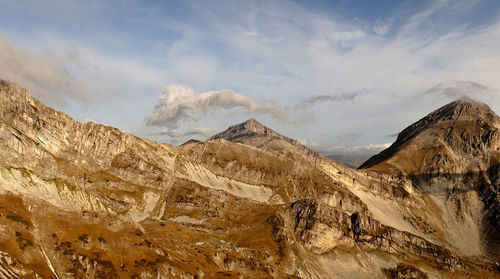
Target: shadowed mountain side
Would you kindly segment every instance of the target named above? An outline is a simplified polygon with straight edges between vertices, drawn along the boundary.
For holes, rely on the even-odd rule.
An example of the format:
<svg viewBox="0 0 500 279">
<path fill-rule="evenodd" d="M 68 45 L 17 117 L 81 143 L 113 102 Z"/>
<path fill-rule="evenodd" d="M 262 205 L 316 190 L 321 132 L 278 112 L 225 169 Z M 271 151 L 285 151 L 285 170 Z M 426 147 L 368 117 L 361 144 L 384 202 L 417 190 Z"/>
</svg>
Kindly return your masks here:
<svg viewBox="0 0 500 279">
<path fill-rule="evenodd" d="M 464 217 L 461 211 L 465 208 L 474 207 L 474 200 L 473 196 L 477 195 L 482 204 L 482 208 L 483 216 L 479 216 L 483 225 L 481 229 L 485 239 L 484 248 L 489 255 L 493 258 L 500 259 L 500 199 L 497 198 L 500 191 L 500 163 L 483 172 L 453 173 L 435 173 L 411 175 L 411 179 L 426 193 L 432 196 L 442 197 L 447 201 L 460 218 Z"/>
</svg>

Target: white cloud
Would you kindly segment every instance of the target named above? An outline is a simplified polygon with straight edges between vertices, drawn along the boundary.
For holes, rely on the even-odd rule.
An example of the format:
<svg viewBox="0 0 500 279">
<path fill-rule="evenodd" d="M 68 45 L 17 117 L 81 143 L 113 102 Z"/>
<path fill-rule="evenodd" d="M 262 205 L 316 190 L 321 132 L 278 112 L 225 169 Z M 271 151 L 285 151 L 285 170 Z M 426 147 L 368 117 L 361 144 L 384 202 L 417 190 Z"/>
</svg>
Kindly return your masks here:
<svg viewBox="0 0 500 279">
<path fill-rule="evenodd" d="M 487 87 L 487 86 L 475 82 L 467 81 L 447 81 L 439 84 L 429 89 L 422 93 L 422 95 L 442 95 L 448 97 L 452 99 L 456 99 L 467 96 L 472 97 L 497 93 L 497 91 Z"/>
<path fill-rule="evenodd" d="M 389 147 L 393 143 L 385 143 L 383 144 L 377 144 L 359 145 L 349 146 L 345 145 L 339 146 L 333 146 L 321 147 L 317 149 L 325 154 L 340 155 L 345 155 L 366 156 L 370 156 L 376 154 L 385 149 Z"/>
<path fill-rule="evenodd" d="M 296 125 L 305 122 L 310 122 L 315 120 L 314 114 L 307 112 L 308 108 L 318 103 L 353 100 L 359 93 L 347 93 L 339 95 L 324 95 L 314 96 L 294 105 L 281 107 L 276 102 L 268 100 L 257 101 L 246 95 L 240 94 L 229 89 L 196 93 L 193 88 L 185 85 L 172 84 L 164 87 L 164 91 L 158 100 L 159 104 L 155 106 L 153 112 L 146 116 L 145 121 L 146 125 L 153 126 L 163 126 L 171 128 L 175 128 L 183 121 L 197 121 L 200 116 L 206 115 L 211 112 L 215 112 L 220 110 L 239 109 L 245 114 L 262 115 L 268 115 L 275 119 L 285 123 Z"/>
<path fill-rule="evenodd" d="M 347 31 L 335 32 L 330 35 L 330 37 L 335 43 L 339 43 L 342 45 L 347 45 L 355 41 L 362 39 L 366 37 L 366 35 L 363 31 L 359 30 L 354 30 L 356 31 Z"/>
<path fill-rule="evenodd" d="M 231 90 L 208 91 L 198 94 L 190 87 L 183 85 L 169 85 L 164 88 L 164 92 L 159 98 L 159 103 L 155 108 L 153 112 L 146 117 L 145 121 L 147 125 L 156 126 L 164 126 L 174 128 L 178 126 L 179 122 L 187 120 L 195 120 L 198 116 L 222 109 L 241 108 L 247 114 L 266 114 L 282 121 L 288 122 L 289 118 L 286 112 L 273 102 L 267 101 L 258 102 L 245 95 L 239 94 Z"/>
<path fill-rule="evenodd" d="M 446 24 L 448 20 L 464 18 L 478 1 L 434 1 L 429 4 L 415 5 L 423 9 L 399 12 L 398 8 L 386 18 L 373 22 L 353 21 L 335 13 L 321 13 L 295 3 L 278 1 L 256 3 L 247 2 L 235 4 L 228 2 L 217 5 L 200 5 L 194 1 L 186 4 L 187 17 L 178 20 L 156 7 L 145 7 L 138 2 L 125 5 L 148 9 L 148 17 L 137 17 L 132 20 L 173 35 L 167 38 L 159 37 L 154 47 L 113 34 L 112 38 L 122 42 L 115 45 L 141 45 L 140 49 L 117 48 L 123 52 L 108 54 L 114 50 L 103 43 L 99 52 L 99 41 L 92 47 L 79 44 L 76 37 L 77 51 L 67 55 L 81 72 L 61 76 L 71 87 L 75 85 L 73 75 L 96 91 L 113 91 L 124 95 L 112 94 L 111 104 L 128 104 L 120 107 L 130 117 L 122 123 L 129 123 L 131 117 L 142 118 L 153 107 L 155 90 L 162 84 L 175 83 L 189 84 L 200 91 L 171 103 L 161 99 L 158 107 L 149 117 L 149 122 L 173 128 L 185 120 L 199 120 L 196 125 L 212 127 L 233 124 L 241 114 L 263 114 L 275 119 L 288 119 L 278 123 L 304 122 L 316 119 L 316 124 L 282 129 L 299 138 L 313 138 L 321 143 L 344 144 L 334 141 L 355 128 L 366 132 L 357 140 L 360 144 L 386 141 L 385 135 L 401 129 L 450 99 L 462 95 L 468 84 L 449 84 L 449 80 L 470 81 L 494 90 L 500 88 L 500 51 L 500 23 L 498 14 L 485 21 Z M 331 97 L 333 92 L 364 92 L 353 97 L 353 102 L 336 102 Z M 56 46 L 60 42 L 43 34 L 26 45 L 37 47 L 36 41 L 48 41 Z M 293 111 L 300 107 L 300 99 L 315 106 L 313 114 L 300 109 L 298 114 Z M 201 117 L 216 110 L 240 112 L 225 118 L 220 115 Z M 500 108 L 499 94 L 490 94 L 493 108 Z M 231 88 L 235 90 L 217 91 L 203 96 L 212 88 Z M 27 79 L 22 86 L 41 86 Z M 231 101 L 224 105 L 220 99 L 227 95 Z M 433 94 L 418 95 L 432 87 Z M 105 117 L 111 117 L 105 104 L 103 109 Z M 56 73 L 62 73 L 63 66 L 55 66 Z M 54 68 L 50 60 L 40 63 Z M 483 98 L 483 93 L 472 93 L 474 97 Z M 85 4 L 80 3 L 77 10 L 84 10 Z M 62 82 L 52 82 L 52 89 Z M 107 118 L 91 115 L 95 120 Z M 49 97 L 52 90 L 43 89 Z M 162 50 L 149 55 L 157 47 Z M 110 8 L 105 2 L 101 5 Z"/>
<path fill-rule="evenodd" d="M 185 141 L 187 138 L 192 137 L 198 138 L 199 136 L 206 138 L 216 133 L 216 130 L 206 127 L 195 127 L 185 130 L 187 131 L 182 132 L 176 129 L 166 128 L 162 128 L 164 129 L 158 131 L 150 132 L 149 135 L 152 136 L 168 137 L 170 141 L 176 144 Z"/>
<path fill-rule="evenodd" d="M 312 148 L 315 148 L 320 146 L 319 143 L 312 141 L 314 142 L 309 142 L 308 140 L 304 139 L 300 139 L 296 140 L 298 141 L 305 146 Z"/>
<path fill-rule="evenodd" d="M 317 103 L 332 102 L 347 101 L 351 101 L 355 99 L 359 94 L 358 92 L 353 92 L 351 93 L 345 93 L 338 95 L 320 95 L 311 97 L 304 100 L 299 103 L 296 107 L 297 108 L 301 107 L 303 108 L 307 108 L 308 106 L 312 106 Z"/>
<path fill-rule="evenodd" d="M 51 105 L 63 106 L 66 105 L 69 99 L 88 103 L 90 99 L 85 86 L 67 71 L 66 64 L 62 58 L 50 52 L 42 53 L 37 53 L 21 47 L 11 42 L 7 36 L 0 34 L 0 78 L 12 81 L 27 89 L 36 97 Z"/>
<path fill-rule="evenodd" d="M 389 31 L 392 23 L 390 22 L 383 22 L 379 20 L 378 20 L 376 24 L 372 26 L 372 30 L 375 34 L 379 36 L 383 36 L 387 34 Z"/>
<path fill-rule="evenodd" d="M 351 143 L 355 141 L 362 136 L 363 136 L 364 132 L 365 131 L 354 131 L 352 132 L 348 132 L 341 135 L 337 136 L 338 139 L 344 142 L 349 142 Z"/>
<path fill-rule="evenodd" d="M 203 127 L 195 127 L 191 129 L 185 134 L 190 135 L 199 135 L 208 136 L 212 135 L 216 133 L 216 130 L 211 128 Z"/>
</svg>

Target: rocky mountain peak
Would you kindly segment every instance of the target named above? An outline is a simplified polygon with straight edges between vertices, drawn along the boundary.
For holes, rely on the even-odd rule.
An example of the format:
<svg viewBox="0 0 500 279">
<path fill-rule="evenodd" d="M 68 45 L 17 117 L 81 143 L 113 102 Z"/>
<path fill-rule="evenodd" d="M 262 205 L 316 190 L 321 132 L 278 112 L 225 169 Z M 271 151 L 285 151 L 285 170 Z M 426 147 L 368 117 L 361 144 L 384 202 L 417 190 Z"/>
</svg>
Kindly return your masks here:
<svg viewBox="0 0 500 279">
<path fill-rule="evenodd" d="M 231 126 L 226 130 L 211 137 L 207 140 L 210 141 L 220 139 L 224 139 L 229 141 L 241 143 L 257 147 L 265 150 L 283 152 L 293 151 L 314 156 L 323 156 L 318 152 L 310 149 L 294 139 L 282 135 L 262 124 L 254 118 L 250 118 L 245 122 Z"/>
<path fill-rule="evenodd" d="M 408 127 L 399 133 L 397 139 L 389 148 L 374 156 L 359 167 L 362 168 L 368 168 L 384 161 L 397 153 L 403 148 L 412 142 L 418 143 L 419 150 L 426 149 L 431 149 L 436 152 L 443 148 L 463 153 L 476 154 L 483 153 L 490 149 L 496 150 L 500 145 L 500 119 L 488 105 L 468 97 L 464 97 L 448 104 L 432 112 L 423 118 Z M 427 168 L 433 166 L 426 164 Z M 419 140 L 415 141 L 418 136 Z M 440 147 L 436 146 L 438 143 Z"/>
<path fill-rule="evenodd" d="M 484 118 L 489 121 L 493 121 L 495 114 L 489 106 L 481 102 L 475 100 L 468 97 L 464 97 L 450 103 L 435 111 L 428 115 L 428 118 L 431 120 L 448 121 L 446 120 L 473 120 L 481 118 Z"/>
<path fill-rule="evenodd" d="M 18 105 L 22 103 L 34 103 L 35 99 L 24 89 L 21 88 L 15 84 L 11 82 L 4 80 L 0 80 L 0 100 L 2 103 L 2 108 L 6 108 L 7 106 L 14 105 Z"/>
<path fill-rule="evenodd" d="M 233 141 L 243 137 L 261 136 L 276 137 L 282 136 L 276 132 L 262 124 L 254 118 L 250 118 L 245 122 L 230 126 L 228 129 L 211 137 L 209 140 L 221 139 L 225 139 L 231 141 Z"/>
<path fill-rule="evenodd" d="M 241 124 L 247 129 L 247 130 L 258 133 L 267 130 L 269 130 L 266 126 L 261 123 L 254 118 L 251 118 Z"/>
</svg>

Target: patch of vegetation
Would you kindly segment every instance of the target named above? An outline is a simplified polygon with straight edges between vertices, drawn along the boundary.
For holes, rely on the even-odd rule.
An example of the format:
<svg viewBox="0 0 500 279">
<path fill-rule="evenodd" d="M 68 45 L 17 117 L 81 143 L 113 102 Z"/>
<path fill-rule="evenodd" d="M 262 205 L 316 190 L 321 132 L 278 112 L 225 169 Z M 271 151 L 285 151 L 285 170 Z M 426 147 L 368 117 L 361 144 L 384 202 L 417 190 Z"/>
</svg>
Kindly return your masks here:
<svg viewBox="0 0 500 279">
<path fill-rule="evenodd" d="M 79 236 L 78 239 L 84 243 L 85 244 L 89 244 L 89 235 L 87 234 L 83 234 Z"/>
<path fill-rule="evenodd" d="M 19 249 L 24 251 L 25 248 L 29 246 L 33 246 L 33 244 L 34 244 L 32 240 L 24 238 L 20 232 L 17 232 L 15 233 L 16 237 L 16 242 L 18 243 Z"/>
<path fill-rule="evenodd" d="M 6 218 L 11 220 L 15 222 L 21 223 L 28 227 L 32 226 L 31 225 L 31 223 L 23 218 L 17 215 L 7 215 Z"/>
<path fill-rule="evenodd" d="M 404 278 L 427 279 L 428 277 L 425 273 L 410 265 L 402 263 L 399 263 L 397 267 L 393 268 L 383 268 L 382 271 L 387 278 L 389 279 Z"/>
</svg>

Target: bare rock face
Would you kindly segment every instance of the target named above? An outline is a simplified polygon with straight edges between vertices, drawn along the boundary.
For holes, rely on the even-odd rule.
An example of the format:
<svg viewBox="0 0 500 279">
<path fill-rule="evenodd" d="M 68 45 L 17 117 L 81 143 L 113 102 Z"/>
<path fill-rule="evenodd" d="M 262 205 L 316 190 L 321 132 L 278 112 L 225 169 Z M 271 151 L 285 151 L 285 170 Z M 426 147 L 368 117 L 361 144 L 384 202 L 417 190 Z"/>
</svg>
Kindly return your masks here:
<svg viewBox="0 0 500 279">
<path fill-rule="evenodd" d="M 205 142 L 192 141 L 177 147 L 145 140 L 104 125 L 78 122 L 67 115 L 47 107 L 24 90 L 8 82 L 0 81 L 0 278 L 330 278 L 443 277 L 500 278 L 498 267 L 491 259 L 491 253 L 482 249 L 470 254 L 456 240 L 475 222 L 465 219 L 485 211 L 474 211 L 488 202 L 483 193 L 498 189 L 498 169 L 495 164 L 479 162 L 486 172 L 456 178 L 468 188 L 481 179 L 484 190 L 462 193 L 460 207 L 473 213 L 456 220 L 451 218 L 455 212 L 444 206 L 424 186 L 415 184 L 415 177 L 385 173 L 354 170 L 330 160 L 253 120 L 235 126 Z M 487 140 L 480 139 L 484 146 L 494 146 L 496 137 L 492 127 Z M 484 244 L 481 233 L 469 241 L 471 247 Z M 475 142 L 473 133 L 463 137 Z M 426 181 L 434 181 L 435 176 L 426 176 Z M 451 161 L 442 170 L 454 167 Z"/>
<path fill-rule="evenodd" d="M 426 274 L 412 266 L 410 265 L 400 264 L 395 268 L 388 269 L 384 268 L 383 271 L 385 275 L 386 275 L 388 279 L 427 279 L 428 277 Z"/>
</svg>

